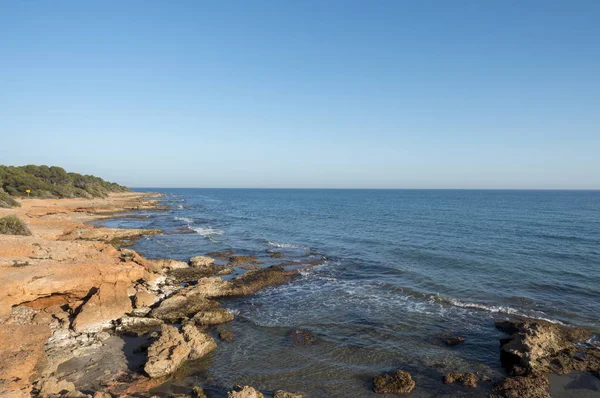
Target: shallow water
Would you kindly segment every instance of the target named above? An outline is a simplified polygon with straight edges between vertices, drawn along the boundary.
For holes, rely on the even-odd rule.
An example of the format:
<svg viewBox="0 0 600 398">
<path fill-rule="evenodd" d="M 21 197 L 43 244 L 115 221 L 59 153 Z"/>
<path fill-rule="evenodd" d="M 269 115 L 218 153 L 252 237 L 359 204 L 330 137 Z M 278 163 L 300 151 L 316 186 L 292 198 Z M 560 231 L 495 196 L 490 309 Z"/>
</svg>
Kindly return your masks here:
<svg viewBox="0 0 600 398">
<path fill-rule="evenodd" d="M 503 335 L 494 328 L 494 321 L 520 315 L 584 326 L 599 332 L 600 276 L 600 192 L 568 191 L 339 190 L 151 189 L 166 193 L 170 211 L 147 211 L 148 219 L 120 219 L 104 222 L 108 225 L 164 229 L 165 234 L 141 239 L 134 247 L 148 257 L 184 259 L 212 251 L 231 249 L 238 253 L 261 255 L 267 265 L 278 261 L 267 256 L 267 251 L 281 251 L 286 258 L 301 259 L 307 256 L 327 256 L 327 260 L 288 284 L 267 289 L 254 296 L 224 302 L 225 306 L 238 313 L 234 322 L 220 327 L 235 331 L 238 337 L 234 344 L 222 343 L 209 357 L 183 370 L 167 388 L 172 390 L 198 382 L 214 386 L 216 393 L 240 382 L 266 390 L 283 389 L 298 390 L 317 397 L 360 397 L 374 395 L 370 392 L 372 376 L 398 367 L 411 371 L 418 384 L 413 396 L 483 396 L 486 389 L 471 390 L 441 384 L 441 374 L 451 371 L 480 371 L 494 378 L 503 375 L 499 365 L 498 340 Z M 310 346 L 291 346 L 285 336 L 292 327 L 312 330 L 318 341 Z M 437 334 L 453 332 L 466 338 L 466 343 L 452 348 L 433 343 Z"/>
</svg>

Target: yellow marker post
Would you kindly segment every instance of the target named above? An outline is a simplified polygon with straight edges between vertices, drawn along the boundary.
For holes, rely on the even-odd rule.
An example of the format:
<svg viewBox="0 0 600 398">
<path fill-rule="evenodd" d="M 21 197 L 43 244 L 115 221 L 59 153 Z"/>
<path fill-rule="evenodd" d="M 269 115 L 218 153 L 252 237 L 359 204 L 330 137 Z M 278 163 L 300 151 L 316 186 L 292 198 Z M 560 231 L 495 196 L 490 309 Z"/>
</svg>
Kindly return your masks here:
<svg viewBox="0 0 600 398">
<path fill-rule="evenodd" d="M 31 191 L 30 189 L 27 189 L 26 192 L 28 194 L 28 198 Z"/>
</svg>

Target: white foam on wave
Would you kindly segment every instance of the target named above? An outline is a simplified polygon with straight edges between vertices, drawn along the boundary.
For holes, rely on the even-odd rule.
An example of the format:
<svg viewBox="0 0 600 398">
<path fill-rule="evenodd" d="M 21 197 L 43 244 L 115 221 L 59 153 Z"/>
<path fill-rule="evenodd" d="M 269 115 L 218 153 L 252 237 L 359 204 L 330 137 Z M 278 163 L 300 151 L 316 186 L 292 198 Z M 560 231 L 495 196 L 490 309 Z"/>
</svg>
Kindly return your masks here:
<svg viewBox="0 0 600 398">
<path fill-rule="evenodd" d="M 219 229 L 208 227 L 192 227 L 191 229 L 193 230 L 200 235 L 207 237 L 208 237 L 216 235 L 221 235 L 225 232 L 224 231 Z"/>
<path fill-rule="evenodd" d="M 503 313 L 509 315 L 513 315 L 520 316 L 528 318 L 541 320 L 546 321 L 552 323 L 563 325 L 563 323 L 557 320 L 551 319 L 544 316 L 540 316 L 532 314 L 528 314 L 514 308 L 506 306 L 502 306 L 490 305 L 478 303 L 464 302 L 459 300 L 453 299 L 448 299 L 447 302 L 452 305 L 458 307 L 468 309 L 472 309 L 484 311 L 492 313 Z M 543 312 L 539 311 L 539 313 L 545 315 Z"/>
<path fill-rule="evenodd" d="M 190 218 L 186 217 L 179 217 L 177 216 L 173 218 L 178 221 L 182 221 L 190 224 L 194 221 Z"/>
<path fill-rule="evenodd" d="M 308 249 L 294 244 L 288 243 L 280 243 L 276 242 L 268 241 L 268 244 L 275 247 L 279 248 L 288 249 Z"/>
</svg>

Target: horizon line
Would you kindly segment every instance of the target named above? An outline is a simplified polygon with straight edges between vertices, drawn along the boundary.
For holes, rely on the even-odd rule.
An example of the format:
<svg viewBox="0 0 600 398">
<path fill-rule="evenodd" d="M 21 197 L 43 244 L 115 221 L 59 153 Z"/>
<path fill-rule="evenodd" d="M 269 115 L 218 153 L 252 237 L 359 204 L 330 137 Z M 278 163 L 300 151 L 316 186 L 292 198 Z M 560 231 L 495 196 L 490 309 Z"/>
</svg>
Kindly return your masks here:
<svg viewBox="0 0 600 398">
<path fill-rule="evenodd" d="M 225 189 L 240 190 L 244 189 L 269 190 L 411 190 L 416 191 L 420 190 L 455 191 L 590 191 L 595 192 L 600 191 L 600 188 L 373 188 L 337 187 L 140 187 L 126 186 L 130 189 Z"/>
</svg>

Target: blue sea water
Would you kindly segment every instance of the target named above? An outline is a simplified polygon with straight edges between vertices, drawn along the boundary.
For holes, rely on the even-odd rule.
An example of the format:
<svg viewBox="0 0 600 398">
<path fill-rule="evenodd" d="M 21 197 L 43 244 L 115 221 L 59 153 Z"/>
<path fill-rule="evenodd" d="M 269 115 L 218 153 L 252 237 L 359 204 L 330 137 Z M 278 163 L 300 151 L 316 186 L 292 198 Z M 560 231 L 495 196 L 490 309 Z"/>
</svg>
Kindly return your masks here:
<svg viewBox="0 0 600 398">
<path fill-rule="evenodd" d="M 221 345 L 208 359 L 204 359 L 173 379 L 171 390 L 197 383 L 213 386 L 217 392 L 234 384 L 249 384 L 268 390 L 280 389 L 300 390 L 317 397 L 371 396 L 370 379 L 381 372 L 403 367 L 412 372 L 418 387 L 414 396 L 479 396 L 483 393 L 441 384 L 440 376 L 447 371 L 480 371 L 494 378 L 503 375 L 499 364 L 498 339 L 503 335 L 494 328 L 494 321 L 521 315 L 600 330 L 600 191 L 362 190 L 240 189 L 143 189 L 168 194 L 163 199 L 170 211 L 146 211 L 147 219 L 119 219 L 107 221 L 106 225 L 163 229 L 164 234 L 141 239 L 134 247 L 148 257 L 183 259 L 213 251 L 227 250 L 261 256 L 267 265 L 278 262 L 267 255 L 275 250 L 292 259 L 323 256 L 327 259 L 288 284 L 269 288 L 253 296 L 229 300 L 223 305 L 236 313 L 236 321 L 219 329 L 232 329 L 238 337 L 235 343 Z M 301 347 L 289 346 L 284 336 L 292 328 L 310 329 L 317 337 L 317 344 Z M 449 332 L 466 337 L 466 342 L 454 348 L 435 344 L 436 335 Z"/>
</svg>

